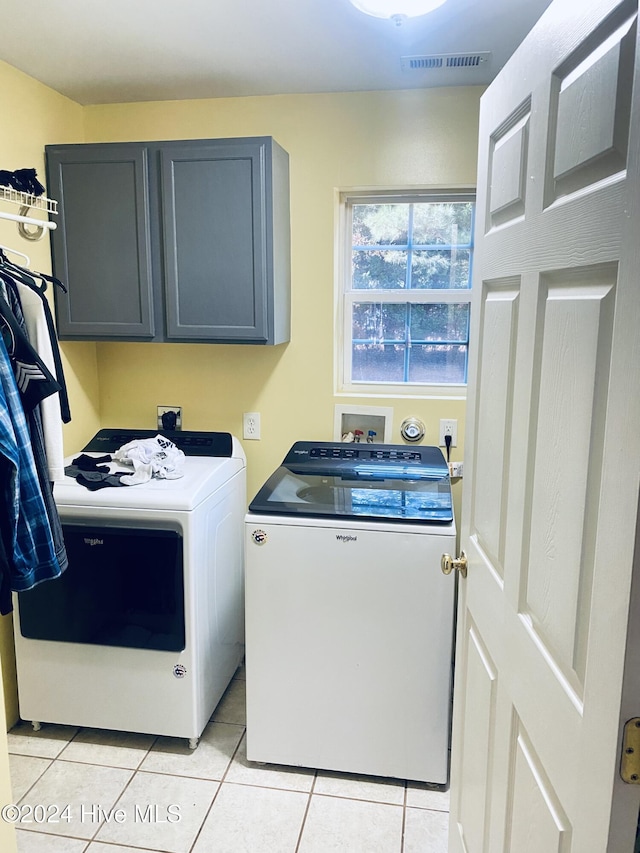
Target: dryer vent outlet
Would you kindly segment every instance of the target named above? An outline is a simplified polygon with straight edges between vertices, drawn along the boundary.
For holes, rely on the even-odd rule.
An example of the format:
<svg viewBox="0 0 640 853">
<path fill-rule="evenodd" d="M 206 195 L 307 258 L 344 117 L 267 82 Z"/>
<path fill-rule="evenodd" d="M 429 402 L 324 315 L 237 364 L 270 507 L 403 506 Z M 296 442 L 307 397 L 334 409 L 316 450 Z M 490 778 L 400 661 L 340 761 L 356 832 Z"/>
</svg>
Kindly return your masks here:
<svg viewBox="0 0 640 853">
<path fill-rule="evenodd" d="M 157 428 L 167 430 L 182 430 L 182 410 L 181 406 L 159 406 L 157 408 Z"/>
</svg>

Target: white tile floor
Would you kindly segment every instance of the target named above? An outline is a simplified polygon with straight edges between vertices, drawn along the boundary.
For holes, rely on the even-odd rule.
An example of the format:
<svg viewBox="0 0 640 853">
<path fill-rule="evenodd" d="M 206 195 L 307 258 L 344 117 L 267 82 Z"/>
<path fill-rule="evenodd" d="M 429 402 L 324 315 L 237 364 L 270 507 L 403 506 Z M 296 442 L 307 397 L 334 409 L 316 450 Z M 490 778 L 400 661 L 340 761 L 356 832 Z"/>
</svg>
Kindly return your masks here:
<svg viewBox="0 0 640 853">
<path fill-rule="evenodd" d="M 188 749 L 185 740 L 51 725 L 34 734 L 30 724 L 20 723 L 8 734 L 14 800 L 21 806 L 21 822 L 16 825 L 19 853 L 139 853 L 143 851 L 175 853 L 446 853 L 449 793 L 417 783 L 248 763 L 244 746 L 245 718 L 245 681 L 240 669 L 213 715 L 195 752 Z"/>
</svg>

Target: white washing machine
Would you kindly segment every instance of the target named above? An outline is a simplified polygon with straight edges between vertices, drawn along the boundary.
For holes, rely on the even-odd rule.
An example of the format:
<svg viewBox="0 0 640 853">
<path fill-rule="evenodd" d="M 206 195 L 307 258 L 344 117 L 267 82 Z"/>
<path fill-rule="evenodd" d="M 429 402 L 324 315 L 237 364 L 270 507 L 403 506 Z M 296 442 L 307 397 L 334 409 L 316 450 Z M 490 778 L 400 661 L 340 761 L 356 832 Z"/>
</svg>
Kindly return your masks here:
<svg viewBox="0 0 640 853">
<path fill-rule="evenodd" d="M 440 565 L 442 553 L 455 553 L 455 526 L 447 464 L 439 448 L 298 442 L 251 503 L 245 522 L 246 668 L 247 680 L 247 755 L 250 760 L 444 784 L 448 782 L 455 596 L 455 577 L 443 575 Z"/>
<path fill-rule="evenodd" d="M 20 716 L 35 724 L 47 722 L 185 737 L 193 748 L 244 655 L 243 560 L 243 521 L 246 510 L 246 466 L 244 453 L 237 439 L 226 433 L 184 431 L 166 434 L 185 452 L 184 476 L 174 480 L 154 479 L 145 484 L 90 490 L 69 476 L 54 485 L 54 494 L 63 526 L 70 566 L 61 577 L 14 596 L 14 625 Z M 155 437 L 155 430 L 101 430 L 82 452 L 92 457 L 110 454 L 131 440 Z M 110 463 L 111 470 L 124 470 L 115 463 Z"/>
</svg>

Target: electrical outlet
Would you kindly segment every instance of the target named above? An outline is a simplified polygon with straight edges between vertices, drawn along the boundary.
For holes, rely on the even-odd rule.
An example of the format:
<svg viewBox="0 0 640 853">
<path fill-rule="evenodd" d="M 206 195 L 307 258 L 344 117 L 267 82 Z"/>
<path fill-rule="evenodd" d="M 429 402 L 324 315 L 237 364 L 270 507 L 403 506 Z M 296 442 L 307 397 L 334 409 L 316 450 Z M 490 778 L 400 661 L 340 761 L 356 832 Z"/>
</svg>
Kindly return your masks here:
<svg viewBox="0 0 640 853">
<path fill-rule="evenodd" d="M 255 412 L 243 413 L 243 438 L 246 440 L 260 440 L 260 413 Z"/>
<path fill-rule="evenodd" d="M 463 461 L 455 462 L 450 463 L 450 473 L 452 478 L 463 478 Z"/>
<path fill-rule="evenodd" d="M 182 406 L 159 406 L 157 408 L 157 428 L 168 430 L 181 430 L 182 426 Z"/>
<path fill-rule="evenodd" d="M 451 446 L 453 447 L 457 446 L 457 419 L 440 419 L 439 442 L 439 446 L 443 447 L 446 446 L 445 439 L 445 435 L 451 435 Z"/>
</svg>

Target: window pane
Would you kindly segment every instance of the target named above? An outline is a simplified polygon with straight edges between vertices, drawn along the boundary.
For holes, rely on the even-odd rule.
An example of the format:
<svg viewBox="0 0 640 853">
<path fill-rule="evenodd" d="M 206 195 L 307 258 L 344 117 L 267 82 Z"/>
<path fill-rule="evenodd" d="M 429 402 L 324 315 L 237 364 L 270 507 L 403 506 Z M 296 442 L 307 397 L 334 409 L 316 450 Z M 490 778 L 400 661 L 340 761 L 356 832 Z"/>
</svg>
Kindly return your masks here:
<svg viewBox="0 0 640 853">
<path fill-rule="evenodd" d="M 453 245 L 464 244 L 469 245 L 471 241 L 473 204 L 469 202 L 451 202 L 447 203 L 414 203 L 413 222 L 413 245 L 432 245 L 436 244 Z"/>
<path fill-rule="evenodd" d="M 355 303 L 353 307 L 352 323 L 353 335 L 354 340 L 368 340 L 372 341 L 393 340 L 405 341 L 407 336 L 407 304 Z"/>
<path fill-rule="evenodd" d="M 411 306 L 410 332 L 412 341 L 459 341 L 467 343 L 469 335 L 469 317 L 470 307 L 468 303 L 457 304 L 437 303 L 421 304 L 415 304 Z"/>
<path fill-rule="evenodd" d="M 400 383 L 404 381 L 404 360 L 405 344 L 354 344 L 352 350 L 352 381 L 374 382 L 379 381 Z"/>
<path fill-rule="evenodd" d="M 408 253 L 404 250 L 354 250 L 352 254 L 353 260 L 352 285 L 353 289 L 394 289 L 405 288 L 406 282 Z"/>
<path fill-rule="evenodd" d="M 410 382 L 419 382 L 433 384 L 451 384 L 466 383 L 467 361 L 468 347 L 465 345 L 412 345 L 408 378 Z"/>
<path fill-rule="evenodd" d="M 467 288 L 471 287 L 470 276 L 470 251 L 465 249 L 444 250 L 414 250 L 412 257 L 411 287 L 420 289 Z"/>
<path fill-rule="evenodd" d="M 435 194 L 430 202 L 427 195 L 418 196 L 399 192 L 393 195 L 372 197 L 370 204 L 361 196 L 347 202 L 352 230 L 350 236 L 351 260 L 345 283 L 345 307 L 351 316 L 350 336 L 344 343 L 351 354 L 352 370 L 348 381 L 373 383 L 466 384 L 473 242 L 474 201 L 467 196 L 451 194 L 452 201 L 444 201 Z M 444 290 L 458 291 L 455 304 L 443 303 Z M 383 302 L 385 292 L 394 303 Z"/>
<path fill-rule="evenodd" d="M 377 245 L 406 245 L 408 240 L 409 204 L 357 204 L 352 207 L 353 217 L 353 244 L 362 246 Z"/>
</svg>

